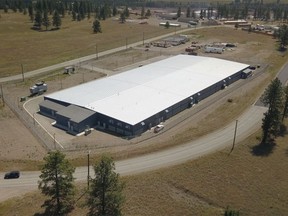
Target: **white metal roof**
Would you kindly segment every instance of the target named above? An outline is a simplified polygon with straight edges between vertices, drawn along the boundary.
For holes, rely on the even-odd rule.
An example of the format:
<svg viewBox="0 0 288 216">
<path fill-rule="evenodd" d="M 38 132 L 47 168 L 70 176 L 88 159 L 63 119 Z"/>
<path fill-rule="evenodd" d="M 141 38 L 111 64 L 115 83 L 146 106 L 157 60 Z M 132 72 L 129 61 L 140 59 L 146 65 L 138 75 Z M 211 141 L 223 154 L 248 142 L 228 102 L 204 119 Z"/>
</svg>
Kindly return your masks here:
<svg viewBox="0 0 288 216">
<path fill-rule="evenodd" d="M 81 106 L 130 124 L 134 125 L 184 99 L 232 75 L 237 72 L 246 68 L 250 65 L 215 58 L 186 55 L 178 55 L 160 61 L 119 74 L 93 81 L 48 95 L 46 97 Z"/>
</svg>

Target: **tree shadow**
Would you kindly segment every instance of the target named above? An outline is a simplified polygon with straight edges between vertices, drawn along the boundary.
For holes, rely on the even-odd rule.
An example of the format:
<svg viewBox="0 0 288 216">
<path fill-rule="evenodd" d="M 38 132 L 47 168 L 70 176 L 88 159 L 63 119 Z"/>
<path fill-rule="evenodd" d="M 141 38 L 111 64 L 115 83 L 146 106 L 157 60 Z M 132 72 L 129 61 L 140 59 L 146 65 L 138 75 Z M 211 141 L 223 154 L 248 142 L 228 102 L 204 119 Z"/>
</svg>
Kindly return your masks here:
<svg viewBox="0 0 288 216">
<path fill-rule="evenodd" d="M 32 216 L 48 216 L 48 213 L 47 215 L 44 211 L 44 213 L 36 213 Z"/>
<path fill-rule="evenodd" d="M 51 200 L 45 200 L 43 204 L 41 206 L 42 209 L 44 209 L 43 211 L 45 212 L 38 212 L 33 215 L 34 216 L 53 216 L 58 214 L 56 214 L 55 205 L 54 207 L 51 203 Z"/>
<path fill-rule="evenodd" d="M 280 127 L 278 135 L 284 137 L 287 133 L 287 127 L 283 124 L 281 124 Z"/>
<path fill-rule="evenodd" d="M 281 45 L 278 49 L 278 51 L 283 53 L 284 52 L 288 49 L 287 48 L 282 46 Z"/>
<path fill-rule="evenodd" d="M 58 214 L 54 211 L 52 211 L 48 208 L 46 208 L 45 211 L 40 213 L 40 212 L 34 214 L 33 216 L 61 216 Z"/>
<path fill-rule="evenodd" d="M 288 156 L 288 150 L 287 148 L 285 152 L 286 156 Z"/>
<path fill-rule="evenodd" d="M 261 143 L 251 148 L 251 153 L 255 156 L 264 156 L 266 157 L 273 153 L 273 151 L 276 145 L 274 142 L 274 140 L 270 140 L 270 142 L 266 143 Z"/>
</svg>

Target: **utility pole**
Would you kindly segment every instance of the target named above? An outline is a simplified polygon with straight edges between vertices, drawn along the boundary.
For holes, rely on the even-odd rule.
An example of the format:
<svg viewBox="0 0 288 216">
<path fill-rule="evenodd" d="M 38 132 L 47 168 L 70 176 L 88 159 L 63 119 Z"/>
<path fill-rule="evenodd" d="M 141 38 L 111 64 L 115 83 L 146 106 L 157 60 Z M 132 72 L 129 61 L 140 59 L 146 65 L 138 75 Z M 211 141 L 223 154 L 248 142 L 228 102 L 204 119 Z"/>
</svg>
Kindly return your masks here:
<svg viewBox="0 0 288 216">
<path fill-rule="evenodd" d="M 96 54 L 96 58 L 98 61 L 98 50 L 97 43 L 95 47 Z"/>
<path fill-rule="evenodd" d="M 21 64 L 22 78 L 23 83 L 24 81 L 24 73 L 23 64 Z"/>
<path fill-rule="evenodd" d="M 87 156 L 88 171 L 87 180 L 87 187 L 89 191 L 89 187 L 90 175 L 90 151 L 89 149 Z"/>
<path fill-rule="evenodd" d="M 238 120 L 236 120 L 235 127 L 234 136 L 231 150 L 229 154 L 230 155 L 234 149 L 235 145 L 235 143 L 237 131 Z"/>
<path fill-rule="evenodd" d="M 128 47 L 127 40 L 127 36 L 126 38 L 126 51 Z"/>
<path fill-rule="evenodd" d="M 0 85 L 1 89 L 1 95 L 2 99 L 3 107 L 5 106 L 5 102 L 4 97 L 2 85 Z"/>
<path fill-rule="evenodd" d="M 55 138 L 56 134 L 54 132 L 53 136 L 54 146 L 55 151 L 56 149 L 56 139 Z"/>
</svg>

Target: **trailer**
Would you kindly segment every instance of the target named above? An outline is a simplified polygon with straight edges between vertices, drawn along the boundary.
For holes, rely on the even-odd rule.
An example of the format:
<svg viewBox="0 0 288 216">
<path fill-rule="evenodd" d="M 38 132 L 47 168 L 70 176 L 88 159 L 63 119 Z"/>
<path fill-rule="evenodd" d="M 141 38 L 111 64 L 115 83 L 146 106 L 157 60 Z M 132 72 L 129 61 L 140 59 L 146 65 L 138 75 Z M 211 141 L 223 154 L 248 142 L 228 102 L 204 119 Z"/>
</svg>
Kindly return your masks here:
<svg viewBox="0 0 288 216">
<path fill-rule="evenodd" d="M 204 49 L 205 53 L 215 53 L 222 54 L 224 52 L 224 48 L 222 47 L 216 47 L 210 46 L 206 46 Z"/>
<path fill-rule="evenodd" d="M 243 69 L 241 76 L 242 79 L 246 79 L 252 76 L 253 74 L 253 70 L 249 68 L 248 68 L 244 70 Z"/>
</svg>

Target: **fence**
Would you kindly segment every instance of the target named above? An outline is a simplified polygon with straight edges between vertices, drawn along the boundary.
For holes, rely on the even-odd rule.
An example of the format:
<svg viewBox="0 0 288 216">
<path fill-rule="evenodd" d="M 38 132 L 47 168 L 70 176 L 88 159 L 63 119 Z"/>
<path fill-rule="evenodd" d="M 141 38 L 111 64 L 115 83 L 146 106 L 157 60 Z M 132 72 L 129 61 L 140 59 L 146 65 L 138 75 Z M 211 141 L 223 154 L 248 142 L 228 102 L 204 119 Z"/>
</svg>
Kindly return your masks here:
<svg viewBox="0 0 288 216">
<path fill-rule="evenodd" d="M 21 121 L 31 132 L 40 142 L 46 150 L 58 149 L 61 150 L 61 148 L 55 139 L 55 136 L 52 135 L 45 130 L 38 122 L 34 117 L 35 116 L 31 115 L 24 110 L 22 105 L 20 105 L 18 99 L 16 103 L 10 98 L 14 98 L 13 97 L 9 97 L 9 95 L 3 94 L 2 97 L 4 98 L 5 104 L 9 106 L 9 107 L 13 112 Z"/>
</svg>

